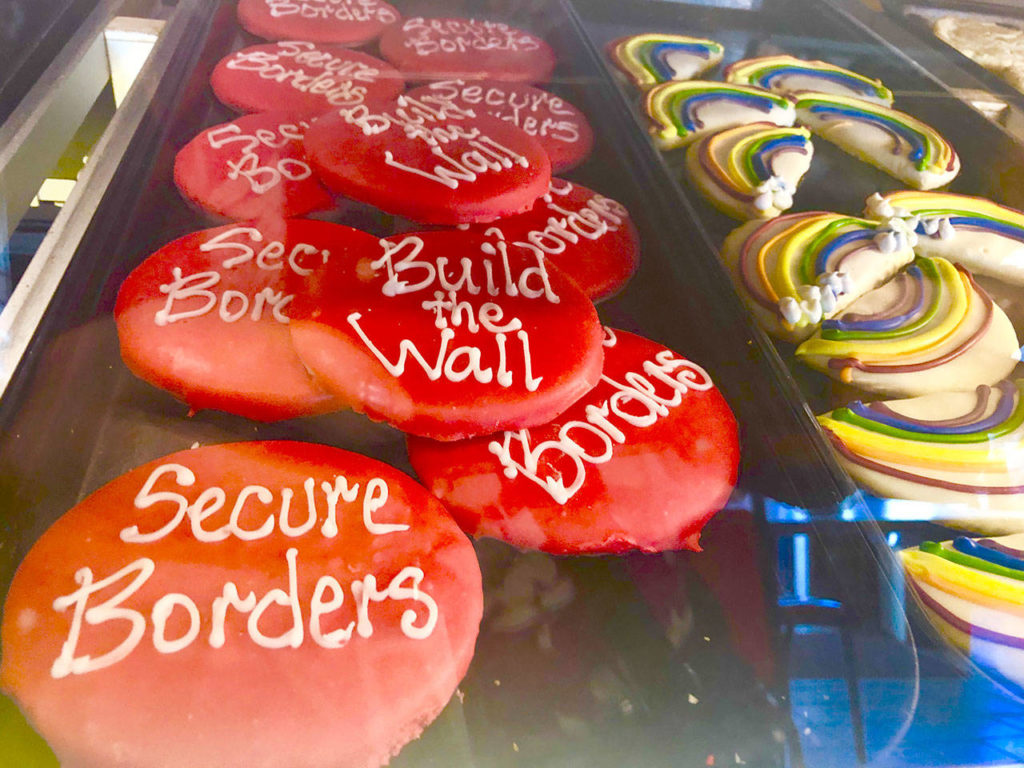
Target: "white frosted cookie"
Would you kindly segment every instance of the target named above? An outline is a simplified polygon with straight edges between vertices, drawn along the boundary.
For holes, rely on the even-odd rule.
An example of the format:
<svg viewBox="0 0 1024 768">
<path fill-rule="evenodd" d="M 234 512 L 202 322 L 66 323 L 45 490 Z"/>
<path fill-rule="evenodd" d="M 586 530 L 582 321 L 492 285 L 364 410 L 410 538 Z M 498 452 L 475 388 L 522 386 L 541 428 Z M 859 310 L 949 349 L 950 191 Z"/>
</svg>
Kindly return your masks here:
<svg viewBox="0 0 1024 768">
<path fill-rule="evenodd" d="M 651 133 L 660 149 L 673 149 L 683 146 L 702 136 L 735 126 L 759 122 L 767 122 L 782 126 L 792 126 L 797 115 L 789 98 L 755 87 L 707 81 L 665 82 L 653 88 L 646 94 L 645 107 L 652 122 Z"/>
<path fill-rule="evenodd" d="M 941 192 L 907 191 L 891 192 L 885 195 L 874 194 L 866 200 L 865 215 L 873 220 L 888 220 L 894 217 L 905 219 L 918 235 L 915 251 L 921 256 L 942 257 L 963 265 L 976 274 L 989 276 L 1014 285 L 1024 285 L 1024 213 L 982 198 Z"/>
<path fill-rule="evenodd" d="M 714 67 L 722 58 L 724 50 L 722 45 L 709 39 L 662 33 L 644 33 L 617 39 L 608 44 L 608 54 L 611 61 L 639 87 L 645 88 L 665 82 L 690 79 Z"/>
<path fill-rule="evenodd" d="M 927 502 L 965 505 L 969 509 L 958 513 L 969 526 L 972 510 L 1024 510 L 1024 466 L 1020 465 L 1024 448 L 1024 409 L 1020 389 L 1023 383 L 1003 380 L 993 386 L 981 385 L 969 391 L 939 392 L 913 398 L 864 403 L 857 401 L 817 417 L 843 465 L 857 482 L 879 496 Z M 1005 528 L 1013 519 L 986 516 L 983 526 Z M 1018 523 L 1018 530 L 1024 529 L 1024 516 Z"/>
<path fill-rule="evenodd" d="M 1020 357 L 1019 344 L 1009 320 L 966 270 L 945 260 L 920 257 L 890 282 L 854 301 L 845 311 L 822 323 L 821 329 L 797 349 L 797 357 L 806 364 L 844 383 L 890 396 L 909 397 L 944 391 L 971 390 L 982 383 L 992 385 L 1010 374 Z"/>
<path fill-rule="evenodd" d="M 774 218 L 793 205 L 793 196 L 800 181 L 809 168 L 813 154 L 809 131 L 803 128 L 787 128 L 764 123 L 756 123 L 736 127 L 705 136 L 689 146 L 686 157 L 687 169 L 694 184 L 711 203 L 728 215 L 738 219 Z"/>
<path fill-rule="evenodd" d="M 729 82 L 752 85 L 783 94 L 795 94 L 805 91 L 812 91 L 859 98 L 889 106 L 893 103 L 893 93 L 879 81 L 827 62 L 801 59 L 785 54 L 758 57 L 738 61 L 730 65 L 725 72 L 725 80 Z"/>
<path fill-rule="evenodd" d="M 959 173 L 960 161 L 955 149 L 934 128 L 901 111 L 860 99 L 815 92 L 805 92 L 796 97 L 797 121 L 853 156 L 886 172 L 915 189 L 932 189 L 949 183 Z"/>
<path fill-rule="evenodd" d="M 807 338 L 824 318 L 832 317 L 858 297 L 886 281 L 913 259 L 912 234 L 899 229 L 900 221 L 893 228 L 863 219 L 825 212 L 808 212 L 783 215 L 768 221 L 748 221 L 729 234 L 720 252 L 739 293 L 763 328 L 771 335 L 795 343 Z"/>
</svg>

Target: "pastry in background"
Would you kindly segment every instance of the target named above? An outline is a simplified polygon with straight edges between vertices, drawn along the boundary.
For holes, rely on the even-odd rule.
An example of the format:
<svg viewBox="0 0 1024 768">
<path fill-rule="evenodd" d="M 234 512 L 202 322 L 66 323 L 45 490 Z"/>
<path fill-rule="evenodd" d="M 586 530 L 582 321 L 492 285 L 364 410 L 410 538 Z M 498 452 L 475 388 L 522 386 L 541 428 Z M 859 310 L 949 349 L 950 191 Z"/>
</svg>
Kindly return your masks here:
<svg viewBox="0 0 1024 768">
<path fill-rule="evenodd" d="M 992 386 L 984 384 L 971 389 L 933 393 L 912 398 L 873 402 L 857 401 L 817 417 L 836 451 L 840 462 L 857 482 L 878 496 L 964 506 L 984 512 L 1021 511 L 1019 531 L 1024 529 L 1024 403 L 1021 398 L 1021 382 L 1003 380 Z"/>
<path fill-rule="evenodd" d="M 692 79 L 717 65 L 723 57 L 724 49 L 722 45 L 709 39 L 663 33 L 644 33 L 617 39 L 608 44 L 608 55 L 615 66 L 629 77 L 634 84 L 642 88 L 647 88 L 664 82 Z"/>
<path fill-rule="evenodd" d="M 737 219 L 759 219 L 776 217 L 793 206 L 793 197 L 804 174 L 809 170 L 813 154 L 810 132 L 804 128 L 783 128 L 771 124 L 753 123 L 706 135 L 687 148 L 686 166 L 692 182 L 716 208 Z"/>
<path fill-rule="evenodd" d="M 268 40 L 298 40 L 356 46 L 373 41 L 388 27 L 399 21 L 400 15 L 393 6 L 382 0 L 303 0 L 299 3 L 288 0 L 239 0 L 237 14 L 240 25 L 249 33 Z"/>
<path fill-rule="evenodd" d="M 645 101 L 646 111 L 653 122 L 651 133 L 659 148 L 668 150 L 684 146 L 702 136 L 740 125 L 762 122 L 783 126 L 793 126 L 796 116 L 793 104 L 789 99 L 758 88 L 707 81 L 683 81 L 660 84 L 647 92 Z"/>
<path fill-rule="evenodd" d="M 890 396 L 909 397 L 952 390 L 973 390 L 978 384 L 992 385 L 1010 374 L 1020 358 L 1020 346 L 1010 321 L 987 293 L 976 284 L 968 271 L 941 258 L 918 257 L 913 264 L 887 283 L 862 296 L 837 315 L 823 322 L 819 330 L 796 350 L 798 360 L 846 384 Z"/>
<path fill-rule="evenodd" d="M 915 251 L 923 256 L 942 257 L 963 265 L 975 274 L 992 277 L 1012 285 L 1024 286 L 1024 213 L 982 198 L 943 192 L 896 191 L 882 195 L 875 193 L 866 201 L 865 214 L 868 218 L 884 221 L 895 217 L 907 220 L 918 235 Z"/>
<path fill-rule="evenodd" d="M 721 253 L 737 291 L 761 326 L 771 335 L 796 344 L 807 338 L 823 319 L 834 316 L 857 298 L 886 281 L 913 260 L 912 234 L 902 230 L 863 219 L 825 212 L 808 212 L 783 215 L 768 221 L 752 221 L 739 226 L 725 240 Z"/>
<path fill-rule="evenodd" d="M 1024 24 L 1015 27 L 1010 19 L 998 20 L 969 15 L 947 15 L 934 20 L 932 27 L 934 34 L 964 55 L 1002 78 L 1019 90 L 1024 90 Z"/>
<path fill-rule="evenodd" d="M 827 62 L 801 59 L 785 54 L 765 56 L 738 61 L 728 66 L 725 71 L 725 81 L 759 87 L 781 94 L 797 94 L 803 90 L 859 98 L 890 107 L 893 101 L 893 93 L 878 80 L 869 78 L 852 71 Z"/>
<path fill-rule="evenodd" d="M 703 368 L 657 343 L 626 332 L 606 329 L 604 369 L 599 383 L 561 414 L 547 423 L 450 444 L 409 437 L 409 458 L 418 476 L 441 499 L 463 529 L 472 535 L 498 538 L 518 548 L 561 554 L 622 553 L 633 549 L 648 552 L 678 549 L 699 549 L 699 532 L 710 517 L 727 502 L 736 480 L 739 455 L 737 424 L 723 397 Z"/>
<path fill-rule="evenodd" d="M 932 189 L 947 184 L 955 178 L 960 168 L 960 160 L 954 148 L 934 128 L 903 112 L 865 100 L 822 93 L 804 92 L 795 96 L 798 122 L 855 157 L 888 173 L 915 189 Z"/>
</svg>

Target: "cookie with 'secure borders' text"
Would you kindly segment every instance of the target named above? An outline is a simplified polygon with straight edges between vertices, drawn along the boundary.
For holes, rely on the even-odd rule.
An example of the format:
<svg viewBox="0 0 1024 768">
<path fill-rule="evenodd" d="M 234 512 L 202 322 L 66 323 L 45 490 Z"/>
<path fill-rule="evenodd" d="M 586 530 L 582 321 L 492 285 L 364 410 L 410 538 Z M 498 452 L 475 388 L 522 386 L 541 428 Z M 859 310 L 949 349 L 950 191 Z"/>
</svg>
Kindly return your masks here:
<svg viewBox="0 0 1024 768">
<path fill-rule="evenodd" d="M 1 681 L 64 765 L 89 766 L 267 768 L 289 765 L 311 768 L 374 768 L 384 764 L 440 713 L 464 675 L 472 657 L 482 611 L 481 576 L 472 545 L 434 498 L 410 478 L 379 461 L 331 447 L 293 441 L 217 445 L 181 451 L 139 466 L 97 490 L 57 520 L 34 545 L 17 570 L 3 609 Z"/>
<path fill-rule="evenodd" d="M 512 124 L 451 105 L 431 105 L 403 95 L 395 100 L 348 108 L 320 117 L 305 134 L 305 154 L 325 184 L 337 192 L 422 223 L 449 224 L 484 222 L 526 211 L 548 190 L 551 166 L 546 152 L 536 139 Z"/>
<path fill-rule="evenodd" d="M 114 312 L 123 360 L 136 375 L 186 401 L 193 410 L 219 409 L 263 422 L 327 412 L 344 406 L 308 372 L 292 347 L 288 325 L 291 303 L 311 275 L 332 261 L 356 261 L 377 251 L 377 238 L 349 227 L 313 220 L 286 220 L 262 225 L 234 224 L 192 233 L 176 240 L 151 255 L 127 277 L 121 287 Z M 286 288 L 286 275 L 295 280 Z"/>
<path fill-rule="evenodd" d="M 352 261 L 333 261 L 310 276 L 303 293 L 292 305 L 290 326 L 293 343 L 302 361 L 326 387 L 358 411 L 407 432 L 449 440 L 542 423 L 554 417 L 594 386 L 600 375 L 602 359 L 601 329 L 594 306 L 577 285 L 545 259 L 541 251 L 504 240 L 500 232 L 485 234 L 450 230 L 398 235 L 381 240 L 375 257 Z"/>
<path fill-rule="evenodd" d="M 443 502 L 468 534 L 501 539 L 517 547 L 563 554 L 619 553 L 633 549 L 650 552 L 683 548 L 698 549 L 699 531 L 711 516 L 725 504 L 736 481 L 739 453 L 736 421 L 706 371 L 671 350 L 636 335 L 606 329 L 604 370 L 598 385 L 551 422 L 527 429 L 509 430 L 471 440 L 443 443 L 412 437 L 408 439 L 409 458 L 418 476 Z"/>
<path fill-rule="evenodd" d="M 330 208 L 334 203 L 333 198 L 316 177 L 304 156 L 303 138 L 310 125 L 306 120 L 296 119 L 285 113 L 266 112 L 246 115 L 203 131 L 177 153 L 174 164 L 174 182 L 183 196 L 210 214 L 235 221 L 283 219 Z"/>
<path fill-rule="evenodd" d="M 393 6 L 382 0 L 239 0 L 237 14 L 240 25 L 249 33 L 268 40 L 298 40 L 356 46 L 369 42 L 381 35 L 384 30 L 400 20 L 400 15 Z"/>
</svg>

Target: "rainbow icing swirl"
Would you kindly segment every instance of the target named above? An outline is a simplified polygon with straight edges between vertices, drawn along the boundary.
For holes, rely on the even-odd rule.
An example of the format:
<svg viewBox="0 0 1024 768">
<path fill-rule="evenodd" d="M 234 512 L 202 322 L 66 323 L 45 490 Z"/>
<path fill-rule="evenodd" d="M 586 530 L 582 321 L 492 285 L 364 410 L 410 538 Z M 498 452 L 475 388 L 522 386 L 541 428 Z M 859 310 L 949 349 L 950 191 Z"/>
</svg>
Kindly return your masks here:
<svg viewBox="0 0 1024 768">
<path fill-rule="evenodd" d="M 777 93 L 792 94 L 807 90 L 865 99 L 887 106 L 892 105 L 893 93 L 878 80 L 869 78 L 847 69 L 822 61 L 801 59 L 783 54 L 748 59 L 736 62 L 725 70 L 725 81 L 760 87 Z"/>
<path fill-rule="evenodd" d="M 959 169 L 959 159 L 953 147 L 931 126 L 903 112 L 860 99 L 821 93 L 802 93 L 797 97 L 796 106 L 799 121 L 811 128 L 813 132 L 837 144 L 848 151 L 854 151 L 863 159 L 915 186 L 929 187 L 950 181 Z M 917 174 L 901 172 L 884 162 L 884 151 L 861 143 L 859 135 L 843 129 L 860 124 L 874 128 L 891 138 L 890 156 L 903 157 L 908 162 L 908 170 L 915 170 Z M 868 141 L 873 135 L 865 134 L 864 141 Z M 920 174 L 931 174 L 927 179 Z"/>
<path fill-rule="evenodd" d="M 757 122 L 768 122 L 783 126 L 791 126 L 796 118 L 793 104 L 789 99 L 757 88 L 706 81 L 666 82 L 653 88 L 647 93 L 646 110 L 655 123 L 652 133 L 660 146 L 667 149 L 679 147 L 706 133 L 715 132 L 739 125 Z"/>
<path fill-rule="evenodd" d="M 792 206 L 792 194 L 809 165 L 813 151 L 809 130 L 802 128 L 788 128 L 767 124 L 750 124 L 704 136 L 688 150 L 687 162 L 692 165 L 692 172 L 721 195 L 721 199 L 708 195 L 712 202 L 728 214 L 740 218 L 773 217 Z"/>
<path fill-rule="evenodd" d="M 989 674 L 1019 690 L 1024 684 L 1024 535 L 1016 534 L 1009 536 L 976 539 L 960 537 L 942 543 L 924 542 L 919 547 L 903 550 L 900 555 L 909 586 L 929 619 L 945 640 L 968 656 Z"/>
<path fill-rule="evenodd" d="M 609 46 L 612 61 L 639 86 L 644 88 L 670 81 L 688 79 L 714 66 L 721 60 L 724 50 L 722 45 L 712 40 L 681 35 L 650 33 L 630 36 L 613 41 Z"/>
</svg>

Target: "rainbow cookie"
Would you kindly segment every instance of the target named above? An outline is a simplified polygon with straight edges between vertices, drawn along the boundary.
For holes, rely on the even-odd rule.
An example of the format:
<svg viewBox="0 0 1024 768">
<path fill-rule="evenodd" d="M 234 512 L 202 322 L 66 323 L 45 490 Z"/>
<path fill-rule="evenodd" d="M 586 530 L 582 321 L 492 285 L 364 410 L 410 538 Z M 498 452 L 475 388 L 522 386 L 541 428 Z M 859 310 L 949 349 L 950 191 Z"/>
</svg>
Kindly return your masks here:
<svg viewBox="0 0 1024 768">
<path fill-rule="evenodd" d="M 796 94 L 803 91 L 808 91 L 860 98 L 886 106 L 892 106 L 893 93 L 878 80 L 869 78 L 847 69 L 822 61 L 801 59 L 784 54 L 740 60 L 725 69 L 725 78 L 727 82 L 756 86 L 781 94 Z"/>
<path fill-rule="evenodd" d="M 1020 390 L 1024 382 L 1001 381 L 993 386 L 980 385 L 973 391 L 946 391 L 907 399 L 864 403 L 859 400 L 818 417 L 819 422 L 835 448 L 841 463 L 860 484 L 880 496 L 938 503 L 963 504 L 975 509 L 1020 510 L 1024 501 L 1024 476 L 1020 464 L 1024 442 L 1024 407 Z"/>
<path fill-rule="evenodd" d="M 722 249 L 722 256 L 738 290 L 761 325 L 772 335 L 795 343 L 807 338 L 824 318 L 835 315 L 859 296 L 881 284 L 914 258 L 909 235 L 899 229 L 893 230 L 863 219 L 824 212 L 809 212 L 784 215 L 766 222 L 752 221 L 740 226 L 727 237 Z"/>
<path fill-rule="evenodd" d="M 925 542 L 918 547 L 900 552 L 908 584 L 930 622 L 946 641 L 966 655 L 983 670 L 1019 695 L 1024 687 L 1024 533 L 989 539 L 974 539 L 963 537 L 941 543 Z"/>
<path fill-rule="evenodd" d="M 818 135 L 865 162 L 875 166 L 917 189 L 931 189 L 945 185 L 955 178 L 960 168 L 959 158 L 953 147 L 932 127 L 903 112 L 865 100 L 817 92 L 800 93 L 796 102 L 797 120 Z"/>
<path fill-rule="evenodd" d="M 810 166 L 813 150 L 808 129 L 779 127 L 772 124 L 755 123 L 736 127 L 705 136 L 688 147 L 686 158 L 687 169 L 693 182 L 711 203 L 728 215 L 741 219 L 773 218 L 792 206 L 794 191 Z"/>
<path fill-rule="evenodd" d="M 707 81 L 664 82 L 650 90 L 646 97 L 646 109 L 653 122 L 651 133 L 661 149 L 672 149 L 681 147 L 702 136 L 735 126 L 758 122 L 767 122 L 782 126 L 793 126 L 796 115 L 793 104 L 789 99 L 758 88 Z"/>
<path fill-rule="evenodd" d="M 976 274 L 990 276 L 1014 285 L 1024 285 L 1024 213 L 982 198 L 941 192 L 898 191 L 884 195 L 874 194 L 866 202 L 866 217 L 874 219 L 900 217 L 912 222 L 918 235 L 917 254 L 933 257 L 940 256 L 962 264 Z"/>
<path fill-rule="evenodd" d="M 968 271 L 944 259 L 918 257 L 913 264 L 891 281 L 858 299 L 839 315 L 823 322 L 819 331 L 796 350 L 797 357 L 806 364 L 845 383 L 887 395 L 909 397 L 943 391 L 971 389 L 980 384 L 993 384 L 1010 374 L 1019 359 L 1019 344 L 1007 316 L 975 282 Z"/>
<path fill-rule="evenodd" d="M 608 44 L 608 53 L 611 61 L 639 87 L 644 88 L 671 81 L 688 80 L 714 67 L 722 58 L 724 51 L 723 45 L 711 40 L 680 35 L 656 33 L 647 33 L 620 38 Z"/>
</svg>

